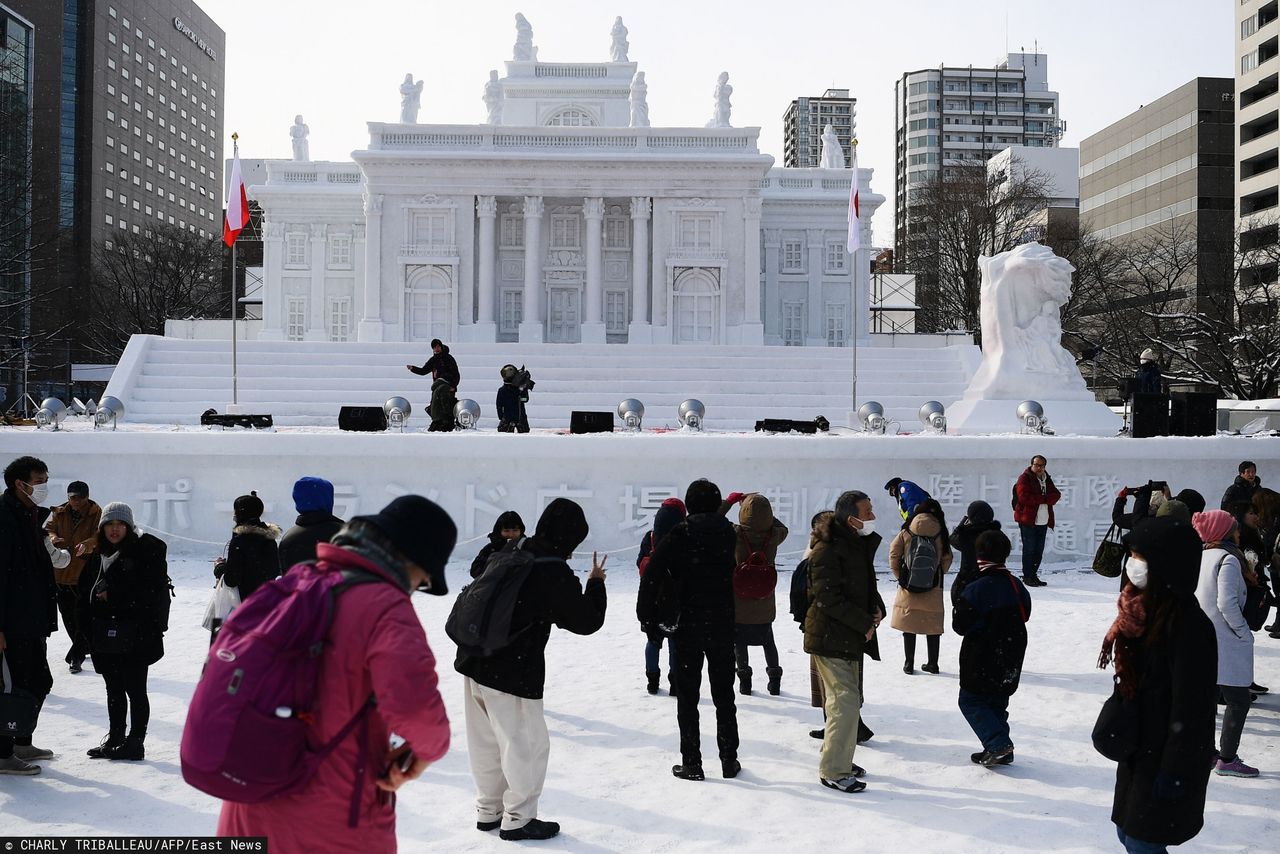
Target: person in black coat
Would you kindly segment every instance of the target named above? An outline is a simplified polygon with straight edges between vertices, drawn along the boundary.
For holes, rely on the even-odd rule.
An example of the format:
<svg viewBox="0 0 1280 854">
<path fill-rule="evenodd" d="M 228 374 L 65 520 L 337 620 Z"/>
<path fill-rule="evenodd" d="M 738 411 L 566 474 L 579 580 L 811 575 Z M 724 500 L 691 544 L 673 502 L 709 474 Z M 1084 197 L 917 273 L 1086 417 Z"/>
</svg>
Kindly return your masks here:
<svg viewBox="0 0 1280 854">
<path fill-rule="evenodd" d="M 657 694 L 661 675 L 660 666 L 660 651 L 665 642 L 668 654 L 668 683 L 670 696 L 677 696 L 676 671 L 677 663 L 675 643 L 670 634 L 676 621 L 674 591 L 668 583 L 667 589 L 660 592 L 655 601 L 647 603 L 653 610 L 643 613 L 639 586 L 637 594 L 637 618 L 646 637 L 645 655 L 647 690 L 649 694 Z M 687 513 L 683 500 L 672 497 L 664 500 L 655 513 L 653 528 L 645 533 L 638 550 L 637 565 L 642 579 L 646 572 L 655 546 L 678 524 L 686 518 Z"/>
<path fill-rule="evenodd" d="M 0 652 L 8 666 L 14 687 L 33 693 L 41 706 L 51 690 L 53 682 L 47 659 L 47 639 L 57 628 L 57 591 L 43 526 L 50 513 L 42 504 L 47 500 L 48 467 L 38 458 L 26 456 L 14 460 L 4 470 L 5 490 L 0 500 Z M 30 776 L 41 772 L 32 761 L 52 758 L 52 751 L 32 746 L 31 736 L 16 738 L 0 733 L 0 774 Z"/>
<path fill-rule="evenodd" d="M 473 561 L 470 568 L 470 576 L 475 579 L 482 574 L 489 560 L 493 554 L 506 546 L 509 542 L 518 540 L 524 537 L 526 529 L 522 519 L 516 511 L 508 510 L 498 516 L 491 532 L 488 536 L 488 541 L 482 548 Z"/>
<path fill-rule="evenodd" d="M 1116 826 L 1118 837 L 1128 850 L 1156 850 L 1156 846 L 1179 845 L 1195 837 L 1203 825 L 1206 791 L 1214 754 L 1217 685 L 1217 644 L 1213 625 L 1198 605 L 1194 595 L 1200 568 L 1202 545 L 1191 525 L 1165 517 L 1141 521 L 1123 540 L 1129 552 L 1117 621 L 1106 636 L 1100 666 L 1115 658 L 1117 691 L 1138 703 L 1137 745 L 1131 759 L 1118 763 L 1111 819 Z"/>
<path fill-rule="evenodd" d="M 1161 369 L 1157 360 L 1157 355 L 1153 349 L 1148 348 L 1143 350 L 1140 356 L 1139 365 L 1136 374 L 1136 392 L 1158 394 L 1164 392 Z"/>
<path fill-rule="evenodd" d="M 167 544 L 150 534 L 139 535 L 134 526 L 132 509 L 122 502 L 110 502 L 103 510 L 95 553 L 90 558 L 82 575 L 88 589 L 91 618 L 90 644 L 94 669 L 104 677 L 110 731 L 99 746 L 88 750 L 89 757 L 116 760 L 140 760 L 145 758 L 144 746 L 150 713 L 147 689 L 148 667 L 163 658 L 164 605 L 168 595 Z M 131 728 L 125 736 L 126 715 Z"/>
<path fill-rule="evenodd" d="M 1225 491 L 1221 499 L 1220 508 L 1230 513 L 1238 519 L 1242 516 L 1244 511 L 1251 505 L 1254 494 L 1261 488 L 1261 479 L 1257 474 L 1256 463 L 1247 460 L 1241 462 L 1238 467 L 1238 475 L 1233 482 Z"/>
<path fill-rule="evenodd" d="M 677 665 L 677 707 L 682 763 L 672 767 L 673 776 L 690 780 L 705 780 L 701 758 L 698 704 L 704 658 L 717 720 L 717 744 L 724 778 L 733 778 L 741 769 L 737 756 L 739 741 L 734 693 L 735 671 L 734 644 L 735 601 L 732 582 L 735 560 L 736 535 L 732 524 L 719 512 L 721 504 L 720 488 L 706 479 L 695 480 L 686 491 L 685 504 L 689 515 L 657 544 L 640 585 L 638 612 L 652 612 L 660 588 L 666 578 L 673 582 L 679 609 L 674 636 L 679 653 Z"/>
<path fill-rule="evenodd" d="M 990 530 L 1001 530 L 1001 523 L 995 519 L 993 509 L 987 502 L 979 500 L 970 503 L 965 516 L 951 534 L 951 543 L 961 556 L 960 567 L 952 583 L 950 596 L 953 606 L 957 604 L 965 587 L 979 576 L 979 571 L 976 544 L 978 537 L 983 533 Z"/>
<path fill-rule="evenodd" d="M 263 503 L 255 491 L 234 500 L 233 511 L 235 526 L 227 547 L 227 555 L 216 559 L 214 565 L 214 578 L 223 580 L 224 585 L 237 588 L 242 601 L 247 600 L 260 585 L 281 575 L 277 539 L 281 533 L 277 526 L 263 522 L 260 517 L 264 511 Z M 211 632 L 211 644 L 221 626 L 222 620 L 214 620 Z"/>
<path fill-rule="evenodd" d="M 343 520 L 333 515 L 334 499 L 334 488 L 331 482 L 317 477 L 302 477 L 295 483 L 292 495 L 298 515 L 294 525 L 285 532 L 278 545 L 278 556 L 281 570 L 286 572 L 296 564 L 316 560 L 316 546 L 323 542 L 327 543 L 345 524 Z"/>
<path fill-rule="evenodd" d="M 530 390 L 536 385 L 523 365 L 519 370 L 514 365 L 508 364 L 502 367 L 500 372 L 503 382 L 496 395 L 496 409 L 499 420 L 498 431 L 506 433 L 516 432 L 521 433 L 530 432 L 526 410 Z"/>
<path fill-rule="evenodd" d="M 1152 497 L 1156 484 L 1152 480 L 1145 485 L 1135 489 L 1125 487 L 1120 490 L 1113 505 L 1112 522 L 1117 528 L 1126 531 L 1131 529 L 1140 521 L 1154 515 L 1152 507 Z M 1130 496 L 1134 497 L 1134 504 L 1132 512 L 1126 513 L 1127 500 Z M 1168 485 L 1164 483 L 1162 491 L 1165 499 L 1170 498 Z"/>
<path fill-rule="evenodd" d="M 970 756 L 972 762 L 988 767 L 1011 764 L 1015 755 L 1008 724 L 1008 701 L 1018 687 L 1027 644 L 1026 623 L 1031 613 L 1031 599 L 1023 583 L 1013 577 L 1005 565 L 1012 544 L 1002 531 L 990 530 L 979 536 L 976 547 L 980 576 L 965 587 L 953 612 L 953 627 L 964 639 L 960 652 L 959 707 L 983 745 L 983 750 Z"/>
<path fill-rule="evenodd" d="M 456 392 L 460 382 L 460 372 L 456 361 L 450 353 L 449 348 L 438 339 L 433 339 L 430 344 L 433 355 L 422 367 L 406 365 L 407 369 L 417 375 L 430 375 L 433 379 L 431 398 L 428 409 L 431 420 L 430 431 L 452 431 L 456 425 L 453 414 L 457 401 Z"/>
</svg>

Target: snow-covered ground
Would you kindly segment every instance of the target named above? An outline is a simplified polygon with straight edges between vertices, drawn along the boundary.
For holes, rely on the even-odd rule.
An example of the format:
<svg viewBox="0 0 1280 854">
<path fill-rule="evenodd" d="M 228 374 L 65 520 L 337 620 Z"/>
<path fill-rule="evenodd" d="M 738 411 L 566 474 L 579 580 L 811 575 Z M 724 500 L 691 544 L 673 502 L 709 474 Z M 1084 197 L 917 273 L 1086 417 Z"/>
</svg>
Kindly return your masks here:
<svg viewBox="0 0 1280 854">
<path fill-rule="evenodd" d="M 718 850 L 805 851 L 841 843 L 861 851 L 959 852 L 1036 850 L 1079 851 L 1119 850 L 1108 816 L 1115 768 L 1092 750 L 1088 736 L 1110 679 L 1095 667 L 1100 641 L 1114 613 L 1115 582 L 1086 573 L 1054 573 L 1035 596 L 1025 677 L 1010 707 L 1017 764 L 994 771 L 972 766 L 967 756 L 979 746 L 956 707 L 958 636 L 943 637 L 941 675 L 902 674 L 898 632 L 882 630 L 885 661 L 867 666 L 867 720 L 877 734 L 855 757 L 869 771 L 867 792 L 850 796 L 822 788 L 817 781 L 817 742 L 806 734 L 821 718 L 809 705 L 808 670 L 800 633 L 785 612 L 785 574 L 779 586 L 779 618 L 774 627 L 785 671 L 782 696 L 737 697 L 743 773 L 734 781 L 679 782 L 668 773 L 679 754 L 674 699 L 644 693 L 642 639 L 634 619 L 635 567 L 621 554 L 611 561 L 609 618 L 599 634 L 583 638 L 556 631 L 549 646 L 546 712 L 553 746 L 541 817 L 562 822 L 563 833 L 539 849 L 585 852 Z M 71 677 L 62 662 L 66 635 L 55 635 L 49 648 L 55 680 L 35 741 L 58 752 L 36 778 L 0 778 L 0 825 L 5 835 L 212 834 L 219 804 L 184 784 L 177 759 L 185 709 L 206 652 L 207 636 L 198 624 L 209 593 L 211 552 L 172 560 L 171 572 L 178 587 L 165 658 L 152 669 L 150 687 L 153 712 L 145 763 L 109 763 L 84 757 L 106 730 L 102 682 L 90 669 Z M 398 811 L 402 851 L 506 851 L 496 835 L 476 831 L 462 715 L 461 679 L 450 667 L 453 649 L 442 629 L 449 602 L 418 595 L 414 600 L 440 661 L 441 686 L 454 724 L 454 748 L 419 781 L 402 790 Z M 1258 780 L 1212 779 L 1205 828 L 1189 851 L 1275 851 L 1280 825 L 1280 699 L 1271 694 L 1254 704 L 1240 752 L 1265 772 Z M 1280 689 L 1280 642 L 1258 636 L 1257 680 Z M 713 715 L 703 687 L 703 752 L 714 758 Z M 464 571 L 460 562 L 449 569 L 456 586 Z"/>
</svg>

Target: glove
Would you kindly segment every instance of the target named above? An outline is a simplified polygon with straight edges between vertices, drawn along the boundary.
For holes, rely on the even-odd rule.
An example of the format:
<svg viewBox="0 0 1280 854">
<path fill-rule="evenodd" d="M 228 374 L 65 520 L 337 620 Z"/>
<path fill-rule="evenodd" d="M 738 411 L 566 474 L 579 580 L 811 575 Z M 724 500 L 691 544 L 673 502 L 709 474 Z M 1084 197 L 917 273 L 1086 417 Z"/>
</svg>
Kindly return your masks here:
<svg viewBox="0 0 1280 854">
<path fill-rule="evenodd" d="M 506 542 L 500 533 L 491 532 L 488 536 L 490 543 L 495 550 L 499 550 L 503 548 Z"/>
<path fill-rule="evenodd" d="M 746 495 L 746 493 L 738 492 L 734 491 L 729 494 L 726 499 L 727 503 L 731 504 L 735 504 L 741 501 Z"/>
<path fill-rule="evenodd" d="M 1175 800 L 1184 796 L 1186 792 L 1186 786 L 1182 780 L 1167 772 L 1161 771 L 1155 778 L 1152 791 L 1153 795 L 1157 798 L 1165 800 Z"/>
<path fill-rule="evenodd" d="M 1125 498 L 1129 495 L 1129 491 L 1127 487 L 1122 487 L 1117 494 L 1117 498 Z"/>
</svg>

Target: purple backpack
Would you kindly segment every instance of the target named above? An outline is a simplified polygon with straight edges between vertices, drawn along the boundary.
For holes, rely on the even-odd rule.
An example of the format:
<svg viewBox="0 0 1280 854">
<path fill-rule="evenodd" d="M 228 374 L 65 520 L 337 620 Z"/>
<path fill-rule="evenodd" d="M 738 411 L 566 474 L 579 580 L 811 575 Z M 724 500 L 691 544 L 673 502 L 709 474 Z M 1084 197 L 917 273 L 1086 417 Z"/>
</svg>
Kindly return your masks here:
<svg viewBox="0 0 1280 854">
<path fill-rule="evenodd" d="M 180 749 L 182 773 L 188 785 L 228 802 L 257 803 L 303 790 L 324 758 L 364 720 L 375 702 L 373 697 L 326 743 L 316 750 L 307 744 L 318 703 L 317 682 L 338 595 L 352 585 L 383 580 L 371 574 L 327 568 L 312 563 L 295 566 L 286 575 L 262 585 L 228 617 L 214 641 L 189 706 Z M 354 827 L 365 770 L 365 738 L 361 737 L 351 822 Z"/>
</svg>

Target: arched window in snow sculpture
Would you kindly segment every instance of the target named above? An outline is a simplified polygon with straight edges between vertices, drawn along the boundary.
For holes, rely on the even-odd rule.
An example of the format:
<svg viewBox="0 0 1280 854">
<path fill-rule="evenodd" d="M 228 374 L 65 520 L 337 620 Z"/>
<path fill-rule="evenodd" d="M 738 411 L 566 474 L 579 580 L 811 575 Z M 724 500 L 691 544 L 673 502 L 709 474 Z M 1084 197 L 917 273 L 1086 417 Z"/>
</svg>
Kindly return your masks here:
<svg viewBox="0 0 1280 854">
<path fill-rule="evenodd" d="M 578 107 L 566 107 L 552 114 L 545 124 L 549 126 L 578 127 L 590 127 L 598 125 L 595 118 L 589 111 Z"/>
<path fill-rule="evenodd" d="M 673 305 L 674 335 L 673 342 L 677 344 L 716 344 L 719 340 L 720 289 L 713 273 L 705 268 L 692 268 L 679 273 L 674 283 Z"/>
</svg>

